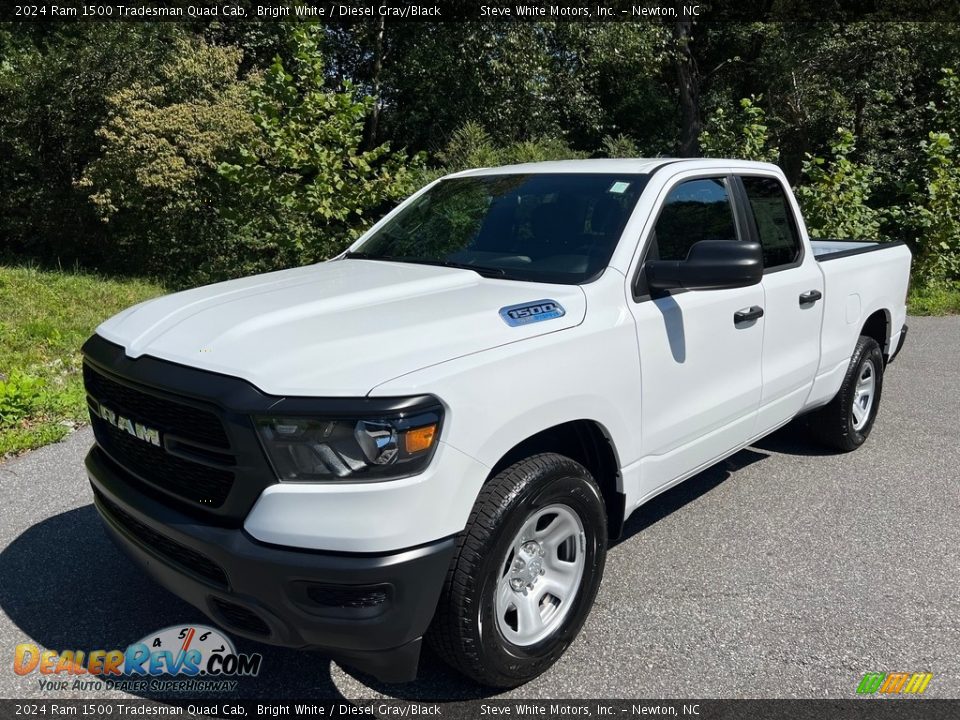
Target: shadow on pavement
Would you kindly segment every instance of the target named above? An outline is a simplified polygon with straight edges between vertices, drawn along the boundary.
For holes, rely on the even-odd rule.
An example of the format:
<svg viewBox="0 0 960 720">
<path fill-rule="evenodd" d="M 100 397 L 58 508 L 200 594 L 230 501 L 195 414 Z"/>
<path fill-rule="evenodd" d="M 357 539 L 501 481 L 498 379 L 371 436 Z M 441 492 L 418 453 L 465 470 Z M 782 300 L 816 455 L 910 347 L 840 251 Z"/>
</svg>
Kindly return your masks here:
<svg viewBox="0 0 960 720">
<path fill-rule="evenodd" d="M 422 652 L 417 679 L 409 683 L 401 684 L 392 684 L 382 683 L 374 678 L 357 673 L 349 667 L 343 667 L 344 671 L 379 693 L 399 700 L 416 701 L 459 701 L 486 698 L 495 695 L 500 691 L 494 688 L 487 688 L 467 679 L 454 671 L 434 654 L 430 648 L 425 644 Z"/>
<path fill-rule="evenodd" d="M 76 649 L 123 649 L 154 631 L 177 624 L 213 624 L 202 613 L 152 582 L 105 536 L 93 505 L 88 505 L 52 517 L 29 528 L 0 553 L 0 606 L 24 634 L 17 642 L 34 642 L 53 650 Z M 238 678 L 237 690 L 229 697 L 302 698 L 343 698 L 331 679 L 329 661 L 317 655 L 278 648 L 235 637 L 235 644 L 240 652 L 260 652 L 264 658 L 258 678 Z M 173 695 L 142 693 L 143 697 L 157 700 L 174 699 Z M 202 696 L 216 698 L 218 694 L 210 693 Z"/>
<path fill-rule="evenodd" d="M 748 449 L 744 449 L 668 490 L 644 504 L 632 514 L 625 524 L 621 537 L 611 547 L 621 544 L 693 501 L 708 493 L 726 480 L 735 472 L 754 463 L 767 459 L 769 455 Z"/>
<path fill-rule="evenodd" d="M 836 451 L 820 446 L 810 437 L 805 418 L 801 417 L 755 443 L 659 495 L 642 506 L 627 521 L 621 538 L 615 545 L 625 541 L 696 499 L 708 493 L 739 470 L 769 457 L 771 453 L 815 457 L 835 455 Z"/>
<path fill-rule="evenodd" d="M 777 431 L 755 443 L 752 447 L 772 452 L 791 455 L 813 457 L 820 457 L 836 455 L 837 451 L 821 445 L 811 438 L 810 432 L 806 424 L 807 418 L 802 416 Z"/>
</svg>

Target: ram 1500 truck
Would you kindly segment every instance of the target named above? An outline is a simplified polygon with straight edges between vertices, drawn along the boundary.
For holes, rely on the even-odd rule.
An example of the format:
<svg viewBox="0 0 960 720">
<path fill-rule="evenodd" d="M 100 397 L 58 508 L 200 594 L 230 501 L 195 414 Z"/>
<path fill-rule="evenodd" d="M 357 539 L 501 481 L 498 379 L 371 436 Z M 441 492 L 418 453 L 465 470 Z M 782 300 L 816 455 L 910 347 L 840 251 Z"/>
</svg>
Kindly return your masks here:
<svg viewBox="0 0 960 720">
<path fill-rule="evenodd" d="M 389 682 L 413 679 L 424 638 L 456 669 L 489 686 L 514 686 L 537 676 L 557 660 L 581 629 L 602 579 L 606 549 L 631 513 L 662 492 L 808 412 L 818 438 L 842 452 L 854 450 L 869 436 L 880 404 L 884 371 L 904 342 L 910 253 L 903 244 L 811 239 L 783 173 L 774 165 L 730 160 L 636 159 L 553 162 L 466 171 L 437 180 L 401 204 L 331 261 L 179 292 L 135 306 L 104 322 L 85 345 L 84 374 L 96 444 L 85 460 L 97 508 L 109 533 L 154 579 L 233 633 L 270 643 L 318 650 Z"/>
</svg>

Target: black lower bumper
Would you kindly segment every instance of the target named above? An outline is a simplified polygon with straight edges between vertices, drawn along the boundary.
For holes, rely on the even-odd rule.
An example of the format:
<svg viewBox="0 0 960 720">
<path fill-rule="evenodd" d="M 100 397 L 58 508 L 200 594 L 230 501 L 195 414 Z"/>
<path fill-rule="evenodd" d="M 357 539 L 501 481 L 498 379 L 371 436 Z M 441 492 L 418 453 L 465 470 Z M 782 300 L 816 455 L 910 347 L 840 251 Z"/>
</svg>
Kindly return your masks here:
<svg viewBox="0 0 960 720">
<path fill-rule="evenodd" d="M 193 605 L 230 632 L 264 642 L 296 648 L 316 649 L 385 681 L 406 681 L 415 678 L 422 637 L 432 618 L 455 545 L 452 538 L 386 555 L 332 553 L 276 547 L 258 542 L 241 529 L 209 525 L 166 506 L 132 487 L 123 477 L 124 472 L 95 446 L 86 457 L 86 467 L 94 489 L 96 506 L 110 536 L 160 584 Z"/>
</svg>

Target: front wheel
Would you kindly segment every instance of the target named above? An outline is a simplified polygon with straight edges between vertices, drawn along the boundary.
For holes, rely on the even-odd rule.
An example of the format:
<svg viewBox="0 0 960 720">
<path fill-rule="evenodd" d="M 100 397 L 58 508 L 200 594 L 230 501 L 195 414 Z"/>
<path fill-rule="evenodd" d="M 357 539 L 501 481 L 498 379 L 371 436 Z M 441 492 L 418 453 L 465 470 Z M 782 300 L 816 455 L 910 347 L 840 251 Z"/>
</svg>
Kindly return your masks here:
<svg viewBox="0 0 960 720">
<path fill-rule="evenodd" d="M 530 680 L 547 670 L 563 653 L 580 630 L 592 606 L 603 573 L 607 534 L 605 509 L 599 489 L 587 469 L 572 460 L 556 454 L 541 454 L 526 459 L 501 472 L 484 486 L 476 502 L 467 527 L 461 535 L 428 640 L 442 658 L 464 674 L 487 686 L 512 687 Z"/>
</svg>

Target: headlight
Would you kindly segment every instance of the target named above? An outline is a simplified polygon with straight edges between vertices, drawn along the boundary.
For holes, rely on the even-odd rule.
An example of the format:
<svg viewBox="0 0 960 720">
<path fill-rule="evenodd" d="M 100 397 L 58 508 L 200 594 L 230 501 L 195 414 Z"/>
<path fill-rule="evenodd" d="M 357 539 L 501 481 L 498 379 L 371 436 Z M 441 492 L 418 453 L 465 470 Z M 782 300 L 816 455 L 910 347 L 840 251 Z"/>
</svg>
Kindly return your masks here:
<svg viewBox="0 0 960 720">
<path fill-rule="evenodd" d="M 255 417 L 255 423 L 262 442 L 279 479 L 283 481 L 325 481 L 341 479 L 354 481 L 394 479 L 419 473 L 429 462 L 437 446 L 442 414 L 438 409 L 407 416 L 355 419 L 325 419 L 297 416 Z"/>
</svg>

